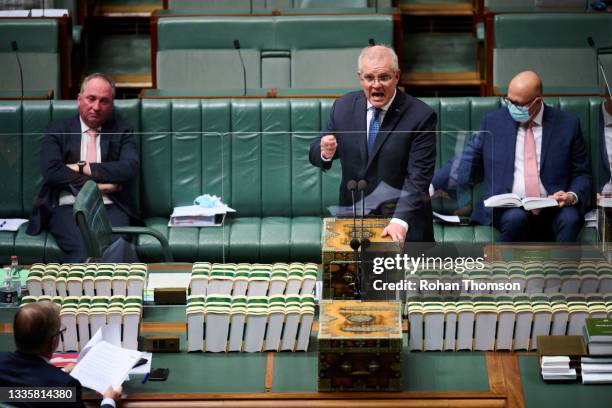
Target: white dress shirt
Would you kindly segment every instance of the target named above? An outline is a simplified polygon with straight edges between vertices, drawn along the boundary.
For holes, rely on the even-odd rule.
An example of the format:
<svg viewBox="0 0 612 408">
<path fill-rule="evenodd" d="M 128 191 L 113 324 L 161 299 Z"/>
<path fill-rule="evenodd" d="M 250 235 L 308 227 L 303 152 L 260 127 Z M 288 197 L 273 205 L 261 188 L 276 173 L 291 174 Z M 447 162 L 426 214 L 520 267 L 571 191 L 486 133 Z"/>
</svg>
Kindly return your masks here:
<svg viewBox="0 0 612 408">
<path fill-rule="evenodd" d="M 89 136 L 87 132 L 91 128 L 83 122 L 82 117 L 79 117 L 81 128 L 81 135 L 80 158 L 81 161 L 86 161 L 87 156 L 87 152 L 88 140 Z M 59 205 L 73 205 L 75 201 L 75 196 L 67 191 L 61 191 L 59 198 Z M 95 130 L 98 132 L 98 136 L 96 138 L 96 160 L 98 163 L 101 162 L 101 152 L 100 145 L 101 131 L 101 127 Z M 107 205 L 111 204 L 114 202 L 105 194 L 102 195 L 104 204 Z"/>
<path fill-rule="evenodd" d="M 526 129 L 522 125 L 518 127 L 515 149 L 514 174 L 512 192 L 522 198 L 525 198 L 525 184 L 524 161 L 524 145 Z M 542 120 L 544 108 L 543 103 L 540 110 L 533 120 L 532 128 L 536 147 L 536 156 L 540 195 L 542 197 L 547 197 L 548 194 L 541 181 L 540 174 L 541 153 L 542 139 Z"/>
</svg>

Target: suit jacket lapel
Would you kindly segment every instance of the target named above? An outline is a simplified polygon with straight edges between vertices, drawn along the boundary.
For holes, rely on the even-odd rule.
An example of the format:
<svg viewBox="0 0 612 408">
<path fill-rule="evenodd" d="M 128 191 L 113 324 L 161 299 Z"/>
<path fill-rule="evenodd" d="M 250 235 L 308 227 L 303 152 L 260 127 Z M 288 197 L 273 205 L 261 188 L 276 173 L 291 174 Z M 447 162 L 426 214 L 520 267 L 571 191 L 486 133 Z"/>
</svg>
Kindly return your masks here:
<svg viewBox="0 0 612 408">
<path fill-rule="evenodd" d="M 353 113 L 353 122 L 355 125 L 355 130 L 356 134 L 354 137 L 356 138 L 358 145 L 361 159 L 360 163 L 366 163 L 367 159 L 367 128 L 366 124 L 367 120 L 367 107 L 365 95 L 362 93 L 354 100 Z"/>
<path fill-rule="evenodd" d="M 405 95 L 398 90 L 396 92 L 395 98 L 389 108 L 385 115 L 375 142 L 372 155 L 368 159 L 368 164 L 366 168 L 367 169 L 385 141 L 396 126 L 400 119 L 405 108 Z M 366 152 L 367 150 L 367 139 L 366 141 Z"/>
<path fill-rule="evenodd" d="M 553 141 L 554 127 L 553 112 L 549 109 L 546 108 L 546 105 L 543 105 L 544 113 L 543 111 L 542 128 L 542 137 L 540 159 L 540 179 L 542 182 L 542 175 L 544 172 L 547 154 L 551 149 L 551 144 Z"/>
<path fill-rule="evenodd" d="M 519 124 L 510 116 L 508 109 L 505 109 L 506 120 L 501 124 L 503 127 L 502 135 L 508 134 L 508 137 L 500 137 L 494 134 L 491 135 L 494 140 L 500 140 L 499 144 L 493 142 L 494 150 L 492 153 L 496 157 L 500 155 L 506 158 L 503 162 L 503 171 L 498 179 L 505 180 L 505 182 L 501 185 L 506 187 L 507 192 L 511 192 L 513 183 L 517 136 Z M 497 147 L 500 151 L 494 151 Z"/>
<path fill-rule="evenodd" d="M 68 148 L 71 153 L 69 158 L 69 162 L 75 163 L 81 160 L 81 141 L 82 137 L 80 120 L 78 114 L 70 125 L 69 144 Z"/>
<path fill-rule="evenodd" d="M 610 162 L 609 164 L 607 149 L 605 141 L 605 125 L 603 117 L 603 112 L 600 106 L 599 113 L 599 141 L 600 159 L 600 163 L 601 172 L 600 177 L 606 178 L 603 180 L 598 180 L 599 184 L 598 188 L 601 189 L 610 179 Z"/>
<path fill-rule="evenodd" d="M 113 136 L 112 133 L 114 130 L 113 126 L 108 125 L 113 119 L 109 119 L 102 127 L 101 131 L 100 136 L 101 162 L 107 161 L 108 157 L 108 151 L 109 147 L 110 139 Z"/>
</svg>

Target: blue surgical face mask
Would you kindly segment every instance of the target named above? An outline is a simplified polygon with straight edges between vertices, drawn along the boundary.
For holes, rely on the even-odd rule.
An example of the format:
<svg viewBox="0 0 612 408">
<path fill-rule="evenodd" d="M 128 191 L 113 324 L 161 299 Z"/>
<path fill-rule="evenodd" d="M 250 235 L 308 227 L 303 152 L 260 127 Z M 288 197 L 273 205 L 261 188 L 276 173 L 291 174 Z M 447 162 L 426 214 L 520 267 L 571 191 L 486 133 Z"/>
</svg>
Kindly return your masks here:
<svg viewBox="0 0 612 408">
<path fill-rule="evenodd" d="M 510 114 L 514 120 L 520 123 L 523 123 L 528 121 L 530 117 L 529 111 L 528 107 L 521 106 L 517 106 L 512 103 L 508 103 L 508 109 Z"/>
</svg>

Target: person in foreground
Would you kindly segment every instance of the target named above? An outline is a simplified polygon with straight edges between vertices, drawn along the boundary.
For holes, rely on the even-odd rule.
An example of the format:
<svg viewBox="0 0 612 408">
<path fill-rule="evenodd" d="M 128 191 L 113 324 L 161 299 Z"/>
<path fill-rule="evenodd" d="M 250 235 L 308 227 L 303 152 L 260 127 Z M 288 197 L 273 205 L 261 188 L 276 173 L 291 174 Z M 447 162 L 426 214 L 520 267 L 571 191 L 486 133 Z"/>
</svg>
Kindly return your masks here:
<svg viewBox="0 0 612 408">
<path fill-rule="evenodd" d="M 59 343 L 62 330 L 58 307 L 55 303 L 47 301 L 25 305 L 18 310 L 14 318 L 13 328 L 16 351 L 0 353 L 0 383 L 4 387 L 75 387 L 77 399 L 75 403 L 62 403 L 61 406 L 85 407 L 81 397 L 82 388 L 80 383 L 66 372 L 50 364 L 50 360 Z M 115 408 L 115 402 L 120 399 L 122 390 L 109 387 L 103 396 L 102 408 Z M 16 406 L 51 406 L 54 404 L 44 403 L 23 403 Z"/>
<path fill-rule="evenodd" d="M 482 122 L 480 132 L 473 137 L 463 153 L 459 167 L 457 184 L 465 188 L 471 183 L 484 181 L 483 199 L 476 202 L 471 217 L 472 222 L 483 225 L 493 225 L 501 232 L 501 242 L 547 241 L 575 242 L 583 224 L 584 214 L 588 209 L 591 181 L 589 161 L 578 118 L 574 115 L 543 104 L 542 96 L 542 82 L 534 71 L 524 71 L 515 76 L 510 82 L 505 106 L 486 114 Z M 522 208 L 485 208 L 482 201 L 492 196 L 511 192 L 521 197 L 553 197 L 559 206 L 526 211 Z"/>
<path fill-rule="evenodd" d="M 132 196 L 135 190 L 130 184 L 138 174 L 139 164 L 139 157 L 131 127 L 113 116 L 113 102 L 115 90 L 112 80 L 104 74 L 95 73 L 84 79 L 77 99 L 79 114 L 67 119 L 52 122 L 48 125 L 42 145 L 41 156 L 41 171 L 44 183 L 35 201 L 27 232 L 31 235 L 38 235 L 42 229 L 46 228 L 50 231 L 65 254 L 64 262 L 71 263 L 84 262 L 86 257 L 84 245 L 80 233 L 73 216 L 73 205 L 80 188 L 89 180 L 95 181 L 102 195 L 110 221 L 113 226 L 130 226 L 130 220 L 138 220 L 133 208 L 134 200 Z"/>
<path fill-rule="evenodd" d="M 378 207 L 376 214 L 393 217 L 382 233 L 403 245 L 404 241 L 417 242 L 434 242 L 432 213 L 428 189 L 434 171 L 436 152 L 436 113 L 427 105 L 397 88 L 400 76 L 397 57 L 393 49 L 380 45 L 364 48 L 359 57 L 358 64 L 358 76 L 363 91 L 352 92 L 337 99 L 333 105 L 327 126 L 320 137 L 311 144 L 309 156 L 311 164 L 325 171 L 330 169 L 334 160 L 340 159 L 342 170 L 339 204 L 344 207 L 352 205 L 351 191 L 346 187 L 349 180 L 363 180 L 367 182 L 366 194 L 370 194 L 383 182 L 401 192 L 395 199 Z"/>
</svg>

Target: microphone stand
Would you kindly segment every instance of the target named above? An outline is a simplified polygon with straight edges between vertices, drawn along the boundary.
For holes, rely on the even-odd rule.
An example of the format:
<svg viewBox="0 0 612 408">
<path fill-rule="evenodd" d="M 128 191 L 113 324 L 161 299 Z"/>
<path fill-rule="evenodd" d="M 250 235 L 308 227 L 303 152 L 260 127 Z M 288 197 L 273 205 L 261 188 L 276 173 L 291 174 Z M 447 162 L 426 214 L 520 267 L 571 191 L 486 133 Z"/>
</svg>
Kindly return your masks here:
<svg viewBox="0 0 612 408">
<path fill-rule="evenodd" d="M 355 278 L 353 283 L 354 287 L 354 299 L 361 299 L 360 286 L 360 268 L 362 267 L 361 262 L 359 251 L 360 241 L 357 237 L 357 225 L 356 220 L 357 216 L 356 207 L 355 196 L 354 194 L 357 187 L 357 182 L 354 180 L 349 180 L 347 183 L 347 189 L 351 192 L 353 215 L 353 236 L 350 241 L 350 247 L 354 250 L 355 266 Z"/>
</svg>

